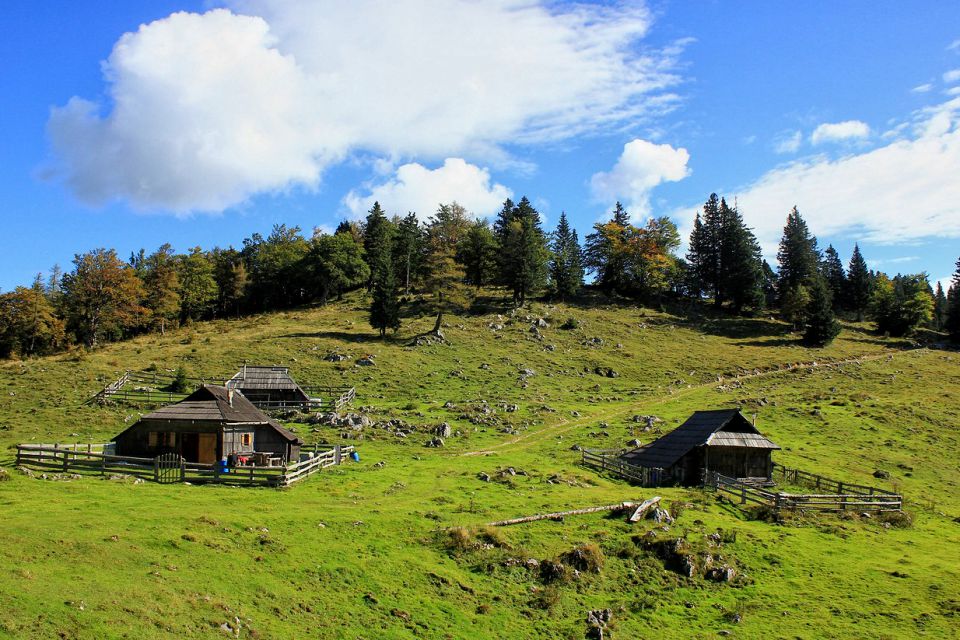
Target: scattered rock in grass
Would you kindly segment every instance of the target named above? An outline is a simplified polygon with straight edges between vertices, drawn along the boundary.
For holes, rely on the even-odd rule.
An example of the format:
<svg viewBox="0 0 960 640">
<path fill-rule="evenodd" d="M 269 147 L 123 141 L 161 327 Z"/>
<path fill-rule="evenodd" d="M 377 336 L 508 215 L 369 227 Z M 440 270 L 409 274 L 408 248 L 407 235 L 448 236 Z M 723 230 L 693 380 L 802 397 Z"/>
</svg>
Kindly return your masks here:
<svg viewBox="0 0 960 640">
<path fill-rule="evenodd" d="M 9 481 L 10 479 L 10 474 L 8 473 L 6 469 L 0 468 L 0 481 Z"/>
<path fill-rule="evenodd" d="M 391 610 L 391 615 L 407 622 L 411 621 L 411 616 L 408 612 L 395 608 Z"/>
<path fill-rule="evenodd" d="M 440 437 L 435 437 L 428 441 L 424 446 L 430 447 L 439 448 L 444 446 L 444 439 Z"/>
<path fill-rule="evenodd" d="M 705 577 L 710 580 L 716 582 L 730 582 L 736 577 L 736 571 L 731 566 L 723 565 L 725 566 L 711 568 L 705 573 Z"/>
<path fill-rule="evenodd" d="M 341 362 L 347 360 L 348 356 L 338 353 L 328 353 L 323 359 L 329 362 Z"/>
<path fill-rule="evenodd" d="M 872 475 L 876 478 L 885 480 L 890 478 L 891 474 L 887 471 L 883 470 L 875 470 Z"/>
<path fill-rule="evenodd" d="M 381 468 L 385 467 L 386 464 L 385 461 L 381 460 L 373 465 L 373 467 L 377 468 Z"/>
<path fill-rule="evenodd" d="M 582 451 L 582 447 L 578 444 L 575 444 L 570 447 L 571 452 L 572 451 Z"/>
<path fill-rule="evenodd" d="M 581 413 L 579 411 L 573 410 L 569 413 L 571 413 L 571 417 L 577 418 L 581 417 Z"/>
<path fill-rule="evenodd" d="M 449 423 L 444 422 L 434 428 L 433 433 L 440 438 L 450 438 L 452 435 L 452 429 Z"/>
<path fill-rule="evenodd" d="M 487 363 L 482 363 L 479 367 L 479 369 L 484 370 L 488 370 L 490 369 L 490 365 Z"/>
<path fill-rule="evenodd" d="M 589 611 L 586 618 L 587 628 L 586 637 L 593 640 L 603 640 L 607 637 L 606 632 L 612 620 L 612 611 L 609 609 L 593 610 Z"/>
<path fill-rule="evenodd" d="M 595 374 L 609 378 L 615 378 L 619 376 L 618 372 L 611 368 L 607 367 L 601 367 L 597 366 L 593 370 Z"/>
<path fill-rule="evenodd" d="M 481 481 L 485 482 L 489 482 L 491 481 L 491 477 L 488 473 L 484 472 L 480 472 L 477 476 Z"/>
<path fill-rule="evenodd" d="M 633 439 L 629 441 L 625 444 L 629 447 L 639 447 L 643 444 L 642 443 L 639 439 Z"/>
</svg>

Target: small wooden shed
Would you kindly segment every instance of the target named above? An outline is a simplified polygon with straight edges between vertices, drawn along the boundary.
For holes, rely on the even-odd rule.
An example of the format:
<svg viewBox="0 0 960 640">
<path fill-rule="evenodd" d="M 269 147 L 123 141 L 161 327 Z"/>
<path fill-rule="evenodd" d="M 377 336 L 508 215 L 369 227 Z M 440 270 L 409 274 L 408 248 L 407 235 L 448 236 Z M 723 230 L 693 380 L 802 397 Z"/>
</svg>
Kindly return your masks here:
<svg viewBox="0 0 960 640">
<path fill-rule="evenodd" d="M 235 389 L 239 391 L 256 406 L 267 409 L 291 406 L 302 406 L 309 403 L 311 399 L 308 395 L 291 376 L 288 367 L 276 366 L 251 366 L 245 364 L 226 384 L 227 388 Z"/>
<path fill-rule="evenodd" d="M 204 385 L 180 402 L 166 406 L 146 415 L 114 438 L 117 456 L 153 457 L 165 453 L 177 453 L 190 462 L 212 464 L 233 454 L 253 456 L 259 452 L 265 457 L 283 462 L 298 461 L 302 439 L 267 416 L 239 392 L 222 386 Z"/>
<path fill-rule="evenodd" d="M 676 429 L 645 446 L 621 454 L 621 460 L 631 465 L 664 470 L 661 479 L 687 485 L 697 484 L 702 480 L 704 471 L 708 470 L 736 478 L 755 478 L 770 479 L 772 472 L 772 451 L 781 448 L 762 435 L 751 422 L 736 409 L 721 409 L 696 412 Z"/>
</svg>

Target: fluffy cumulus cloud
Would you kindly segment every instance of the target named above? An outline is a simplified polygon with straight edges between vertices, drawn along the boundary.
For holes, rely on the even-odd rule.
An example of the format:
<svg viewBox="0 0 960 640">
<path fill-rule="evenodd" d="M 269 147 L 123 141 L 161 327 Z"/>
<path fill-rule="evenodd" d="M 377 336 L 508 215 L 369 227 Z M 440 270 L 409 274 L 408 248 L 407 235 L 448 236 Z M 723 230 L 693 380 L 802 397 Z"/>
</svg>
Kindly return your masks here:
<svg viewBox="0 0 960 640">
<path fill-rule="evenodd" d="M 456 201 L 474 215 L 484 217 L 493 214 L 500 209 L 504 200 L 512 196 L 512 192 L 501 184 L 491 184 L 490 172 L 458 158 L 447 158 L 441 167 L 431 170 L 417 163 L 411 163 L 400 166 L 388 180 L 380 184 L 368 188 L 362 193 L 353 190 L 344 199 L 344 203 L 356 218 L 365 215 L 375 201 L 379 201 L 389 214 L 404 215 L 409 212 L 416 212 L 423 221 L 436 210 L 440 204 Z"/>
<path fill-rule="evenodd" d="M 593 5 L 510 0 L 430 2 L 418 0 L 295 3 L 283 0 L 228 0 L 227 7 L 202 14 L 177 13 L 122 36 L 103 65 L 109 101 L 101 105 L 77 97 L 53 111 L 48 126 L 60 174 L 83 200 L 95 203 L 121 198 L 140 208 L 180 211 L 221 210 L 260 192 L 318 185 L 325 169 L 356 152 L 394 159 L 417 158 L 434 161 L 453 156 L 508 165 L 513 159 L 505 147 L 550 142 L 651 117 L 670 108 L 677 99 L 669 90 L 678 80 L 671 72 L 678 48 L 641 52 L 637 44 L 650 27 L 650 14 L 641 4 Z"/>
<path fill-rule="evenodd" d="M 898 139 L 871 150 L 834 159 L 821 156 L 789 164 L 771 171 L 735 195 L 747 223 L 753 227 L 768 256 L 774 256 L 787 213 L 796 204 L 814 233 L 823 236 L 852 235 L 859 239 L 882 243 L 910 242 L 932 237 L 960 237 L 960 182 L 955 177 L 960 174 L 960 97 L 940 105 L 920 111 Z"/>
<path fill-rule="evenodd" d="M 667 144 L 655 144 L 639 138 L 625 144 L 622 154 L 611 171 L 595 173 L 591 179 L 591 188 L 594 196 L 597 200 L 607 203 L 619 200 L 625 203 L 635 219 L 642 219 L 650 214 L 650 195 L 653 189 L 662 183 L 679 181 L 689 175 L 688 163 L 690 154 L 683 148 L 675 148 Z"/>
<path fill-rule="evenodd" d="M 811 142 L 815 145 L 832 142 L 840 142 L 867 138 L 870 134 L 870 128 L 866 123 L 856 120 L 849 120 L 836 123 L 823 123 L 816 127 L 811 136 Z"/>
</svg>

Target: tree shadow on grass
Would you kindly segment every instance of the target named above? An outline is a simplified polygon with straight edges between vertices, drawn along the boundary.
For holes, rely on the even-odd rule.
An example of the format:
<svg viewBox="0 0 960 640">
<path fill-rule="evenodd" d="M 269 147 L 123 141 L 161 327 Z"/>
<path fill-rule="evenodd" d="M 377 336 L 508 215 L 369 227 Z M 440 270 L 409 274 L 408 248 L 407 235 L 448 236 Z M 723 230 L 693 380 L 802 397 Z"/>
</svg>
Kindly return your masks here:
<svg viewBox="0 0 960 640">
<path fill-rule="evenodd" d="M 355 343 L 380 343 L 384 344 L 401 343 L 409 341 L 409 336 L 403 336 L 399 334 L 394 335 L 389 333 L 385 338 L 382 338 L 371 329 L 369 333 L 360 331 L 356 332 L 329 330 L 331 331 L 305 332 L 299 332 L 280 335 L 275 337 L 283 339 L 300 338 L 326 338 Z"/>
</svg>

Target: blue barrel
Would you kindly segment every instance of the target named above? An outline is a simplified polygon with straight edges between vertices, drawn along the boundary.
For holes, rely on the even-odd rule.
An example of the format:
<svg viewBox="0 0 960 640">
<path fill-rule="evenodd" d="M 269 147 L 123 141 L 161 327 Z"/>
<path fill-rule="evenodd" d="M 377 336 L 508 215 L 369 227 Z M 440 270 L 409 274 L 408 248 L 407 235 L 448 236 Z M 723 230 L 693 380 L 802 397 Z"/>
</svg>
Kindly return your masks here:
<svg viewBox="0 0 960 640">
<path fill-rule="evenodd" d="M 352 451 L 354 452 L 351 452 L 350 456 L 353 461 L 358 462 L 360 461 L 360 457 L 358 452 L 356 451 Z"/>
</svg>

